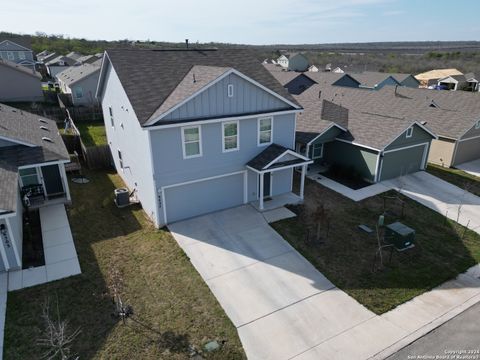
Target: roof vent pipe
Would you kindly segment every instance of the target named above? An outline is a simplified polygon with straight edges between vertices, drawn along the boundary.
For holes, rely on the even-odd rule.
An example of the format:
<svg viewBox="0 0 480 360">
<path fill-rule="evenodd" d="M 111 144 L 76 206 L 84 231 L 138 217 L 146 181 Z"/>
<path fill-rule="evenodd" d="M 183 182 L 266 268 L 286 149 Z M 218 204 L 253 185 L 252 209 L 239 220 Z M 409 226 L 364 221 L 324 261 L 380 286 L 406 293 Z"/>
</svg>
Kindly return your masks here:
<svg viewBox="0 0 480 360">
<path fill-rule="evenodd" d="M 320 89 L 318 96 L 319 100 L 321 98 L 321 94 L 322 92 Z"/>
<path fill-rule="evenodd" d="M 188 49 L 189 45 L 189 39 L 185 39 L 186 48 Z"/>
</svg>

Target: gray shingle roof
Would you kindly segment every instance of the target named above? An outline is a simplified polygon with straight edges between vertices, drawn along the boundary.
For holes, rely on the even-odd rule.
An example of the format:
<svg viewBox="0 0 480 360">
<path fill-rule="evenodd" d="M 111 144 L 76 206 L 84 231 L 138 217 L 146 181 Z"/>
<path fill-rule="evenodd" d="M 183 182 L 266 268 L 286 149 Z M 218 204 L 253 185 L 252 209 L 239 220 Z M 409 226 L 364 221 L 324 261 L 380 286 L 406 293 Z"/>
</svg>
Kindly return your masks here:
<svg viewBox="0 0 480 360">
<path fill-rule="evenodd" d="M 199 50 L 192 49 L 176 50 L 113 49 L 106 52 L 118 76 L 133 107 L 139 121 L 142 125 L 146 123 L 160 106 L 167 100 L 170 95 L 186 76 L 193 66 L 231 67 L 258 82 L 291 102 L 296 102 L 278 82 L 261 64 L 261 60 L 256 52 L 252 50 L 223 49 Z"/>
<path fill-rule="evenodd" d="M 355 74 L 350 74 L 353 78 L 360 82 L 361 86 L 370 87 L 372 88 L 376 86 L 384 81 L 392 75 L 390 74 L 386 73 L 374 72 L 365 72 L 361 73 Z M 400 81 L 396 80 L 393 76 L 391 77 L 398 82 Z"/>
<path fill-rule="evenodd" d="M 26 36 L 22 36 L 14 35 L 10 36 L 6 35 L 4 36 L 0 36 L 0 43 L 7 41 L 14 43 L 30 50 L 31 50 L 31 41 L 30 37 Z M 13 45 L 11 49 L 16 49 Z"/>
<path fill-rule="evenodd" d="M 99 73 L 100 69 L 100 64 L 91 64 L 85 63 L 85 64 L 74 66 L 69 67 L 56 75 L 57 78 L 69 86 L 96 73 Z"/>
<path fill-rule="evenodd" d="M 69 160 L 68 152 L 59 133 L 55 121 L 43 118 L 33 114 L 0 104 L 0 137 L 8 141 L 12 142 L 12 146 L 8 146 L 0 147 L 0 213 L 5 212 L 12 212 L 16 211 L 17 198 L 18 194 L 18 166 L 29 165 L 58 160 Z M 51 140 L 43 140 L 46 136 Z M 45 129 L 40 128 L 41 125 Z M 42 122 L 38 121 L 41 118 Z"/>
<path fill-rule="evenodd" d="M 45 63 L 48 67 L 49 66 L 55 65 L 61 61 L 63 61 L 66 65 L 67 66 L 73 66 L 75 63 L 77 61 L 66 56 L 60 55 L 52 59 Z"/>
<path fill-rule="evenodd" d="M 21 65 L 17 64 L 13 62 L 2 59 L 0 59 L 0 66 L 5 66 L 15 70 L 34 77 L 40 79 L 43 77 L 37 71 L 33 70 Z"/>
<path fill-rule="evenodd" d="M 267 165 L 282 155 L 290 149 L 283 146 L 276 144 L 271 144 L 260 153 L 245 165 L 260 171 L 265 169 Z M 280 162 L 277 162 L 269 167 L 268 169 L 276 168 L 284 166 L 296 164 L 300 164 L 306 161 L 300 158 L 296 158 Z"/>
</svg>

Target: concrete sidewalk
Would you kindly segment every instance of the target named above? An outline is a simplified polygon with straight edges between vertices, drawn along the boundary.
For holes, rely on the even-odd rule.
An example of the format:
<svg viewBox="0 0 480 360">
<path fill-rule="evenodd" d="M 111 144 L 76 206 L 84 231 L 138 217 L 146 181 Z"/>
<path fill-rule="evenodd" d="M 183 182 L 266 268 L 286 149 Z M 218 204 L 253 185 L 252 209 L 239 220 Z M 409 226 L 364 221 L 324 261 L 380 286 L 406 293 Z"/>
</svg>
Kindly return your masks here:
<svg viewBox="0 0 480 360">
<path fill-rule="evenodd" d="M 476 160 L 465 163 L 455 166 L 456 168 L 464 171 L 470 174 L 475 176 L 480 177 L 480 159 Z"/>
</svg>

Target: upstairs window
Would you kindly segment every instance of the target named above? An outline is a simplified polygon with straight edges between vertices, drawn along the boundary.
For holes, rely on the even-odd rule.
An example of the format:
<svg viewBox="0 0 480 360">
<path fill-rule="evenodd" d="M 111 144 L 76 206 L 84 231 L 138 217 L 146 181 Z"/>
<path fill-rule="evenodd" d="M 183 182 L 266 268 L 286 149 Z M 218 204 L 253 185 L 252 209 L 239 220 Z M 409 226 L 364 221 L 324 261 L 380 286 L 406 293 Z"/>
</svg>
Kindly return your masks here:
<svg viewBox="0 0 480 360">
<path fill-rule="evenodd" d="M 112 128 L 114 128 L 115 124 L 114 123 L 113 111 L 111 106 L 109 106 L 109 114 Z"/>
<path fill-rule="evenodd" d="M 19 51 L 18 54 L 20 60 L 25 60 L 26 58 L 25 53 L 23 51 Z"/>
<path fill-rule="evenodd" d="M 201 135 L 201 130 L 200 126 L 194 126 L 190 127 L 186 127 L 182 128 L 183 155 L 184 159 L 192 158 L 202 156 Z"/>
<path fill-rule="evenodd" d="M 83 96 L 83 88 L 81 87 L 75 87 L 75 97 L 78 98 L 82 98 Z"/>
<path fill-rule="evenodd" d="M 233 97 L 234 95 L 234 88 L 233 84 L 229 84 L 227 88 L 227 93 L 229 98 Z"/>
<path fill-rule="evenodd" d="M 315 143 L 317 144 L 313 144 L 312 153 L 312 159 L 316 159 L 324 157 L 323 156 L 323 143 Z"/>
<path fill-rule="evenodd" d="M 478 120 L 475 124 L 475 129 L 480 129 L 480 120 Z"/>
<path fill-rule="evenodd" d="M 406 134 L 406 138 L 411 138 L 413 134 L 413 127 L 411 127 L 407 129 Z"/>
<path fill-rule="evenodd" d="M 273 122 L 271 117 L 267 117 L 269 118 L 260 118 L 258 121 L 258 145 L 264 145 L 271 144 L 272 142 L 272 136 Z"/>
<path fill-rule="evenodd" d="M 235 151 L 239 149 L 239 140 L 238 125 L 238 121 L 233 121 L 229 122 L 225 122 L 222 124 L 223 136 L 223 152 Z"/>
<path fill-rule="evenodd" d="M 14 56 L 13 52 L 9 51 L 7 51 L 7 56 L 8 60 L 14 60 Z"/>
</svg>

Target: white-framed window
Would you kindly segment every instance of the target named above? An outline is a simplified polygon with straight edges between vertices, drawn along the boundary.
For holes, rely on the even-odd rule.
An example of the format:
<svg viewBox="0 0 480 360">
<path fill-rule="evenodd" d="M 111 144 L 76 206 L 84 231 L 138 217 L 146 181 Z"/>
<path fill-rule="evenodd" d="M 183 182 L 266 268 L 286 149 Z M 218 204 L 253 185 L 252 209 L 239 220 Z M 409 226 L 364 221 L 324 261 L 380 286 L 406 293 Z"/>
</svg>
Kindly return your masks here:
<svg viewBox="0 0 480 360">
<path fill-rule="evenodd" d="M 14 55 L 12 51 L 7 51 L 7 59 L 10 60 L 14 60 Z"/>
<path fill-rule="evenodd" d="M 201 126 L 190 126 L 188 127 L 183 127 L 181 133 L 182 137 L 183 151 L 183 158 L 185 159 L 198 157 L 202 156 L 201 130 Z"/>
<path fill-rule="evenodd" d="M 39 181 L 36 168 L 34 166 L 33 168 L 21 169 L 20 168 L 19 173 L 21 180 L 21 182 L 22 186 L 33 185 L 39 184 Z"/>
<path fill-rule="evenodd" d="M 227 93 L 229 98 L 230 98 L 234 96 L 234 88 L 233 84 L 229 84 L 227 87 Z"/>
<path fill-rule="evenodd" d="M 413 127 L 411 127 L 407 129 L 406 134 L 406 138 L 411 138 L 413 134 Z"/>
<path fill-rule="evenodd" d="M 78 98 L 82 98 L 83 96 L 83 88 L 79 86 L 75 87 L 75 97 Z"/>
<path fill-rule="evenodd" d="M 115 126 L 113 112 L 112 106 L 109 106 L 109 110 L 110 120 L 112 128 L 116 127 Z"/>
<path fill-rule="evenodd" d="M 19 51 L 18 54 L 20 60 L 25 60 L 26 58 L 26 56 L 24 52 L 23 51 Z"/>
<path fill-rule="evenodd" d="M 118 158 L 119 160 L 120 167 L 123 171 L 124 166 L 123 168 L 123 161 L 122 154 L 120 150 L 121 149 L 117 149 Z"/>
<path fill-rule="evenodd" d="M 230 121 L 222 123 L 222 146 L 223 152 L 227 152 L 239 150 L 239 121 Z"/>
<path fill-rule="evenodd" d="M 266 117 L 264 118 L 259 118 L 258 121 L 258 145 L 267 145 L 272 143 L 273 123 L 273 118 L 271 117 Z"/>
<path fill-rule="evenodd" d="M 478 120 L 475 124 L 475 129 L 480 129 L 480 120 Z"/>
<path fill-rule="evenodd" d="M 312 159 L 316 159 L 324 157 L 323 156 L 323 143 L 314 143 L 312 149 Z"/>
</svg>

